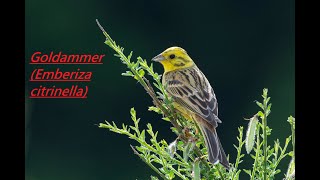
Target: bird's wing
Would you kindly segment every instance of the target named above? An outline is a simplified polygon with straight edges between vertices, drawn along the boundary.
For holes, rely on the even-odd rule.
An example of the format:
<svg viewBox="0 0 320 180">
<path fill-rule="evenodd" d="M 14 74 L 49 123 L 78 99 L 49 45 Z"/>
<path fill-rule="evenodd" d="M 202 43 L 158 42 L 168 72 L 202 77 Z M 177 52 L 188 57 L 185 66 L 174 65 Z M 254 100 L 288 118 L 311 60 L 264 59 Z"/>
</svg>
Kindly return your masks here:
<svg viewBox="0 0 320 180">
<path fill-rule="evenodd" d="M 185 69 L 166 74 L 165 79 L 166 85 L 165 83 L 166 90 L 173 98 L 178 104 L 192 112 L 200 116 L 214 126 L 212 127 L 217 127 L 217 122 L 222 123 L 218 117 L 218 107 L 216 97 L 212 88 L 208 81 L 204 75 L 197 67 L 192 67 L 194 68 Z"/>
</svg>

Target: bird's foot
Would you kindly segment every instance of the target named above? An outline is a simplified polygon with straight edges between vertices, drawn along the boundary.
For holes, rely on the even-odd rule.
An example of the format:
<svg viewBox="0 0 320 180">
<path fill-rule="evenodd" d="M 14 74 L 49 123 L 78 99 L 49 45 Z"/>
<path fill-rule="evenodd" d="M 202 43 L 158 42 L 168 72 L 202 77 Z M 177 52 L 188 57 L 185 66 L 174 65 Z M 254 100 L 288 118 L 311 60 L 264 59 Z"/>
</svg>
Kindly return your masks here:
<svg viewBox="0 0 320 180">
<path fill-rule="evenodd" d="M 184 135 L 187 139 L 189 142 L 197 142 L 199 138 L 198 138 L 192 133 L 191 128 L 187 127 L 185 127 L 182 131 Z"/>
<path fill-rule="evenodd" d="M 194 136 L 192 134 L 190 128 L 186 127 L 184 127 L 184 129 L 182 131 L 186 138 L 188 139 Z"/>
</svg>

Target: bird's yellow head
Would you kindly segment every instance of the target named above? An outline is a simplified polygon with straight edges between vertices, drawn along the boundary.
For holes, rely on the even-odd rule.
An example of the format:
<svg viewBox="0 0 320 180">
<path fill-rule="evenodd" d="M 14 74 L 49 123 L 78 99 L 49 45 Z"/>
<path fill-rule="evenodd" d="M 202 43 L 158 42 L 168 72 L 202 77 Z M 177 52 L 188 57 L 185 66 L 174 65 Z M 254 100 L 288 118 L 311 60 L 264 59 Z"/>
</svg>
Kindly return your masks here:
<svg viewBox="0 0 320 180">
<path fill-rule="evenodd" d="M 159 62 L 163 65 L 165 73 L 166 72 L 172 71 L 176 70 L 190 67 L 194 66 L 194 64 L 193 60 L 192 60 L 184 49 L 179 47 L 170 47 L 152 59 L 152 61 Z"/>
</svg>

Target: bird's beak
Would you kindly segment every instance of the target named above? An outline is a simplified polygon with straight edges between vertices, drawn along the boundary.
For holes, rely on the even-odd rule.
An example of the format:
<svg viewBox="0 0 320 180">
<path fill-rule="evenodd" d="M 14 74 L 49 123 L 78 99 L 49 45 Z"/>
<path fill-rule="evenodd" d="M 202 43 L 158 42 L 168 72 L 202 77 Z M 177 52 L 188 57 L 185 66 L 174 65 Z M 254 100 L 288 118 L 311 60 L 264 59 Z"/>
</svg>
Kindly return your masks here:
<svg viewBox="0 0 320 180">
<path fill-rule="evenodd" d="M 160 54 L 158 55 L 153 58 L 152 57 L 152 61 L 159 62 L 166 59 L 165 58 L 162 54 Z"/>
</svg>

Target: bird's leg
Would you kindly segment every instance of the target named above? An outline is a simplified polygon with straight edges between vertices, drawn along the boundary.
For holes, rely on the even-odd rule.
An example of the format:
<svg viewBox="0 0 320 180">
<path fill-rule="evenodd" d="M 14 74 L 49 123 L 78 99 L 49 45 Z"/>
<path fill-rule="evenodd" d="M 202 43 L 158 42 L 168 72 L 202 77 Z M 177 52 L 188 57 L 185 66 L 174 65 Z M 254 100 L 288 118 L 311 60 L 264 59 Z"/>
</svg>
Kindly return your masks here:
<svg viewBox="0 0 320 180">
<path fill-rule="evenodd" d="M 191 133 L 191 128 L 188 127 L 184 127 L 183 132 L 185 137 L 187 138 L 188 142 L 194 142 L 194 143 L 198 141 L 198 138 L 194 135 Z"/>
</svg>

